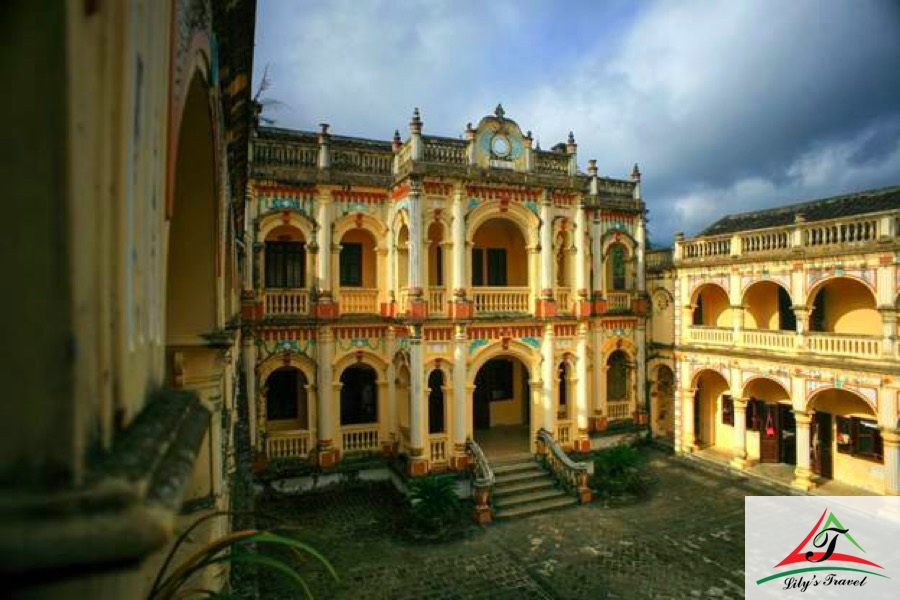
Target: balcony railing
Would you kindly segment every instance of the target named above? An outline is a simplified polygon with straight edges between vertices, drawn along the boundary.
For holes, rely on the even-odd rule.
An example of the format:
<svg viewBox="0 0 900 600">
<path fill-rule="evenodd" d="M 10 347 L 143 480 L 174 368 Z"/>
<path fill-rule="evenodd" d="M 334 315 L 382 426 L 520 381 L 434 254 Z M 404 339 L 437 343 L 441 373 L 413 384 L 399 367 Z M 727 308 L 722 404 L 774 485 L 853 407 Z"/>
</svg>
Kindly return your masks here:
<svg viewBox="0 0 900 600">
<path fill-rule="evenodd" d="M 397 315 L 404 315 L 408 313 L 409 307 L 409 289 L 406 287 L 402 287 L 398 290 L 397 299 Z"/>
<path fill-rule="evenodd" d="M 446 434 L 433 434 L 429 436 L 431 463 L 442 463 L 447 461 L 447 448 L 448 440 Z"/>
<path fill-rule="evenodd" d="M 340 308 L 342 313 L 351 314 L 374 314 L 378 312 L 378 288 L 342 288 L 340 291 Z"/>
<path fill-rule="evenodd" d="M 476 287 L 473 292 L 476 311 L 487 313 L 527 313 L 529 309 L 529 301 L 530 289 L 526 287 L 500 287 L 494 288 Z"/>
<path fill-rule="evenodd" d="M 851 357 L 878 357 L 881 353 L 882 339 L 878 337 L 853 334 L 845 335 L 830 333 L 809 332 L 806 337 L 806 344 L 809 351 L 816 353 L 836 356 Z"/>
<path fill-rule="evenodd" d="M 309 297 L 308 290 L 304 289 L 269 289 L 265 291 L 264 302 L 264 312 L 266 316 L 298 316 L 308 314 L 309 308 Z"/>
<path fill-rule="evenodd" d="M 782 350 L 790 350 L 794 348 L 796 344 L 796 333 L 791 331 L 753 330 L 745 330 L 741 331 L 741 336 L 744 346 L 755 348 Z"/>
<path fill-rule="evenodd" d="M 719 237 L 717 238 L 710 238 L 677 242 L 681 247 L 681 255 L 682 259 L 702 259 L 712 257 L 729 256 L 731 252 L 731 237 Z"/>
<path fill-rule="evenodd" d="M 557 430 L 556 440 L 561 444 L 570 444 L 572 441 L 571 431 L 572 433 L 572 422 L 568 420 L 563 421 L 558 421 L 556 430 Z"/>
<path fill-rule="evenodd" d="M 673 266 L 673 251 L 670 249 L 662 249 L 658 250 L 648 251 L 645 258 L 647 271 L 653 271 L 664 270 Z"/>
<path fill-rule="evenodd" d="M 310 432 L 303 430 L 297 430 L 293 431 L 280 431 L 270 432 L 266 442 L 266 455 L 268 459 L 283 458 L 305 458 L 308 456 L 310 447 Z"/>
<path fill-rule="evenodd" d="M 434 315 L 441 315 L 446 313 L 446 305 L 445 301 L 446 293 L 445 289 L 430 289 L 427 294 L 428 302 L 428 313 Z"/>
<path fill-rule="evenodd" d="M 629 400 L 619 400 L 615 401 L 608 401 L 607 405 L 608 419 L 609 422 L 614 422 L 627 420 L 632 418 L 631 403 Z"/>
<path fill-rule="evenodd" d="M 342 448 L 344 453 L 365 452 L 371 452 L 380 450 L 378 431 L 378 424 L 373 424 L 369 425 L 341 426 Z"/>
<path fill-rule="evenodd" d="M 560 153 L 543 151 L 534 151 L 535 168 L 535 172 L 542 173 L 560 175 L 568 175 L 569 171 L 569 155 Z"/>
<path fill-rule="evenodd" d="M 725 345 L 732 345 L 734 333 L 732 328 L 726 328 L 710 326 L 690 326 L 688 329 L 688 339 L 693 342 L 704 344 Z"/>
<path fill-rule="evenodd" d="M 452 164 L 463 165 L 467 163 L 466 145 L 462 144 L 455 144 L 444 142 L 437 140 L 424 140 L 424 157 L 425 161 L 429 162 L 448 163 Z"/>
<path fill-rule="evenodd" d="M 568 313 L 572 312 L 571 288 L 567 287 L 557 287 L 555 293 L 555 297 L 558 311 L 562 313 Z"/>
<path fill-rule="evenodd" d="M 631 294 L 627 292 L 607 292 L 607 310 L 612 311 L 619 311 L 630 310 L 631 306 Z"/>
</svg>

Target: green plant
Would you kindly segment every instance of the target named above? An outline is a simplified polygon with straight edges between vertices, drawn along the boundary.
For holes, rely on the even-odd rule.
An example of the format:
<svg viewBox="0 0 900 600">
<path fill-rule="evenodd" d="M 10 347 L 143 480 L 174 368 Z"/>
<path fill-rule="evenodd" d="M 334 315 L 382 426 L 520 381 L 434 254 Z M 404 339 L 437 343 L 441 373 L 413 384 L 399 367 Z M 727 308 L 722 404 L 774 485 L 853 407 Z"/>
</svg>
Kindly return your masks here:
<svg viewBox="0 0 900 600">
<path fill-rule="evenodd" d="M 266 531 L 248 530 L 233 532 L 211 541 L 182 561 L 167 575 L 171 562 L 179 548 L 199 525 L 212 518 L 232 515 L 227 510 L 209 514 L 197 520 L 178 537 L 160 569 L 148 596 L 148 600 L 170 600 L 194 596 L 227 597 L 212 590 L 188 587 L 191 577 L 215 564 L 244 563 L 265 568 L 282 575 L 299 590 L 303 590 L 307 598 L 313 598 L 311 591 L 300 573 L 285 561 L 262 554 L 256 549 L 259 544 L 277 546 L 288 550 L 301 560 L 309 555 L 321 563 L 337 582 L 338 576 L 330 562 L 314 548 L 288 535 Z"/>
<path fill-rule="evenodd" d="M 616 446 L 598 452 L 593 460 L 594 470 L 592 481 L 592 486 L 602 494 L 608 496 L 619 496 L 627 493 L 637 495 L 645 494 L 649 486 L 649 480 L 644 471 L 646 462 L 644 455 L 637 448 L 630 446 Z"/>
<path fill-rule="evenodd" d="M 454 476 L 445 476 L 433 475 L 415 479 L 410 482 L 410 496 L 412 521 L 416 528 L 426 533 L 437 534 L 447 531 L 459 525 L 463 515 L 463 506 L 457 494 Z"/>
</svg>

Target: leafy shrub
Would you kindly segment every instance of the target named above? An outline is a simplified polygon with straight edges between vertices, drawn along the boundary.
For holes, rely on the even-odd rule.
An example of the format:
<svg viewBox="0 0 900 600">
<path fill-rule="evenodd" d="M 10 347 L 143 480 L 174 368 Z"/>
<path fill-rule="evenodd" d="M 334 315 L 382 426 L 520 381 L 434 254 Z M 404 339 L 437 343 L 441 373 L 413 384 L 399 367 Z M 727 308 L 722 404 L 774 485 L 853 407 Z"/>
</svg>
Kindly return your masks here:
<svg viewBox="0 0 900 600">
<path fill-rule="evenodd" d="M 409 485 L 410 489 L 410 524 L 416 533 L 435 538 L 442 538 L 450 536 L 461 528 L 464 518 L 464 506 L 457 494 L 455 486 L 455 476 L 448 476 L 432 475 L 411 480 Z"/>
<path fill-rule="evenodd" d="M 642 495 L 648 491 L 649 481 L 645 471 L 646 460 L 640 450 L 631 446 L 616 446 L 611 448 L 598 451 L 593 461 L 594 467 L 592 486 L 604 496 L 620 496 L 624 494 Z"/>
</svg>

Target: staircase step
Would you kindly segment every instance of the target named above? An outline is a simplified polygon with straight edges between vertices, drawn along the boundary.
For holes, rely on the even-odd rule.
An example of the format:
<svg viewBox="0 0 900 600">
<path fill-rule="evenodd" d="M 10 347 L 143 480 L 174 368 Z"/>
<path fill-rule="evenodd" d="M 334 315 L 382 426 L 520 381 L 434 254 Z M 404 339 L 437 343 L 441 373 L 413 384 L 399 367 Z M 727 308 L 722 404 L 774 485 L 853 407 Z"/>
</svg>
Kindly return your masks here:
<svg viewBox="0 0 900 600">
<path fill-rule="evenodd" d="M 519 454 L 506 455 L 496 458 L 487 458 L 492 465 L 497 465 L 497 466 L 514 463 L 527 462 L 534 462 L 534 455 L 527 453 L 517 453 Z"/>
<path fill-rule="evenodd" d="M 517 483 L 530 480 L 548 478 L 548 474 L 538 469 L 536 470 L 518 471 L 495 476 L 495 483 L 497 486 L 501 486 L 511 483 Z"/>
<path fill-rule="evenodd" d="M 550 488 L 555 488 L 556 484 L 554 479 L 548 477 L 531 480 L 526 480 L 519 483 L 511 483 L 501 486 L 495 486 L 493 497 L 498 498 L 520 493 L 540 490 Z"/>
<path fill-rule="evenodd" d="M 508 519 L 526 516 L 542 512 L 575 505 L 578 503 L 575 497 L 565 495 L 560 497 L 536 502 L 529 503 L 511 508 L 497 510 L 496 515 L 497 519 Z"/>
<path fill-rule="evenodd" d="M 533 504 L 556 498 L 565 497 L 568 495 L 563 490 L 556 488 L 552 488 L 535 491 L 526 492 L 495 499 L 495 506 L 499 509 L 504 509 L 521 506 L 527 504 Z"/>
<path fill-rule="evenodd" d="M 492 469 L 495 475 L 497 475 L 531 470 L 543 472 L 539 465 L 532 461 L 531 462 L 515 463 L 511 463 L 499 465 L 492 465 Z"/>
</svg>

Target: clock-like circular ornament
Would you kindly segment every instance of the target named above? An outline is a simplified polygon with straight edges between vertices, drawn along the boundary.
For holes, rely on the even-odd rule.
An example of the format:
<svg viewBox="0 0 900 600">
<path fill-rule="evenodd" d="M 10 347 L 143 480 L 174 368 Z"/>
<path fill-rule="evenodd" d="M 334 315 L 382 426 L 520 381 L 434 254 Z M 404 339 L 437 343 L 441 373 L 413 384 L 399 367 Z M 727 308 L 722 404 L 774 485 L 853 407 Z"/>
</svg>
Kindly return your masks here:
<svg viewBox="0 0 900 600">
<path fill-rule="evenodd" d="M 510 154 L 511 145 L 506 136 L 500 135 L 495 135 L 491 141 L 491 150 L 494 155 L 505 158 Z"/>
</svg>

